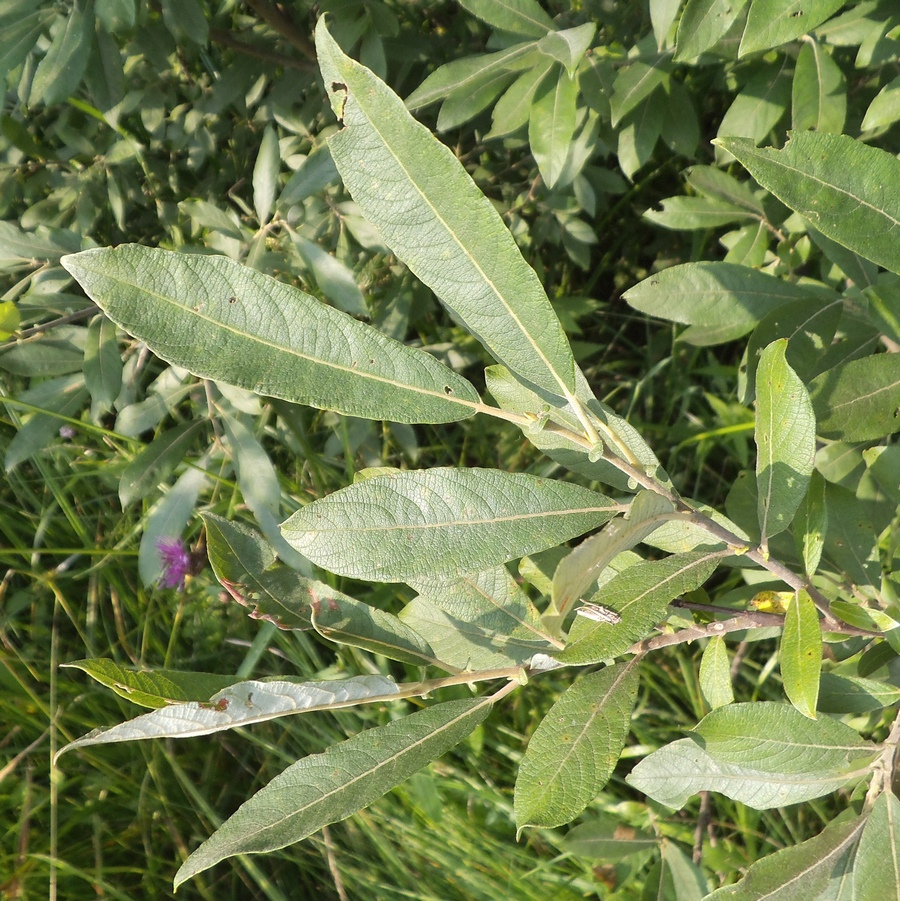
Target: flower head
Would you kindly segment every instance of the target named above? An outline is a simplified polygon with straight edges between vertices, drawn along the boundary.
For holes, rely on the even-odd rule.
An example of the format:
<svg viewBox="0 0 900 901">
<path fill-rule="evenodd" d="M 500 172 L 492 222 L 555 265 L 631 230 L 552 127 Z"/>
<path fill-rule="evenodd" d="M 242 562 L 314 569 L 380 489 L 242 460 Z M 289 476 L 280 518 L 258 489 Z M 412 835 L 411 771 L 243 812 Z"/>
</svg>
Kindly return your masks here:
<svg viewBox="0 0 900 901">
<path fill-rule="evenodd" d="M 156 547 L 163 566 L 163 572 L 160 578 L 160 585 L 165 588 L 183 588 L 186 576 L 191 572 L 192 566 L 190 554 L 184 542 L 179 538 L 163 538 L 157 540 Z"/>
</svg>

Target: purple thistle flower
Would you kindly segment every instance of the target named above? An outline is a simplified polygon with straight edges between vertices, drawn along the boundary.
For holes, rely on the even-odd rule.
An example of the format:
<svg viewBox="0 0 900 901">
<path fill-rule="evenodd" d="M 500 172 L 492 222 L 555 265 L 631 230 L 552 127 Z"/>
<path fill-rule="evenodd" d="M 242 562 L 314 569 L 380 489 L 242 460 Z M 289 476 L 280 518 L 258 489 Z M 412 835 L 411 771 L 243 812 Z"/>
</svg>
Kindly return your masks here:
<svg viewBox="0 0 900 901">
<path fill-rule="evenodd" d="M 186 576 L 191 572 L 192 566 L 191 556 L 184 542 L 179 538 L 161 538 L 156 541 L 156 548 L 163 566 L 163 572 L 159 580 L 161 587 L 183 589 Z"/>
</svg>

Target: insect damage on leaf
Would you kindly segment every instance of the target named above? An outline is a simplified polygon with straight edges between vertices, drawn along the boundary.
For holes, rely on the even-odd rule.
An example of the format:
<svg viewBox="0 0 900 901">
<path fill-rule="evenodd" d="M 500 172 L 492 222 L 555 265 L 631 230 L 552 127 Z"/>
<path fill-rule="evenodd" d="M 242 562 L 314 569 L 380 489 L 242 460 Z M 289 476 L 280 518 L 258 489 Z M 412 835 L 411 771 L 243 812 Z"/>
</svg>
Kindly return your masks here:
<svg viewBox="0 0 900 901">
<path fill-rule="evenodd" d="M 335 112 L 341 125 L 344 125 L 344 111 L 348 94 L 347 86 L 343 82 L 334 81 L 331 85 L 332 92 L 342 95 L 340 101 L 340 110 Z"/>
</svg>

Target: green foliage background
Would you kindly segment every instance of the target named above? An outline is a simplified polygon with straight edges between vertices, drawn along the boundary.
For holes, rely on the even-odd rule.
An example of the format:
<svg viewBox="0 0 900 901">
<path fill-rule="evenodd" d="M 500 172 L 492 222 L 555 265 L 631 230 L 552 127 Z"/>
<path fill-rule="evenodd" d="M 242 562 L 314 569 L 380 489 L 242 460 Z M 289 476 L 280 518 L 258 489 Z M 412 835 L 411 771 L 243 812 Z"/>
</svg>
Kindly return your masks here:
<svg viewBox="0 0 900 901">
<path fill-rule="evenodd" d="M 58 263 L 64 253 L 127 242 L 224 255 L 295 284 L 390 335 L 423 347 L 479 383 L 487 355 L 390 253 L 341 185 L 324 143 L 338 128 L 317 73 L 311 30 L 324 12 L 341 47 L 380 75 L 451 148 L 496 207 L 546 288 L 596 394 L 639 429 L 680 491 L 739 516 L 741 474 L 753 464 L 752 378 L 739 341 L 764 315 L 716 326 L 677 315 L 669 298 L 636 296 L 640 280 L 678 264 L 725 260 L 795 281 L 810 278 L 861 301 L 868 286 L 883 300 L 845 328 L 840 361 L 898 344 L 896 286 L 879 278 L 874 263 L 807 225 L 737 166 L 756 151 L 710 142 L 719 136 L 744 136 L 754 145 L 783 147 L 788 129 L 849 135 L 896 154 L 900 46 L 891 2 L 815 3 L 798 28 L 763 4 L 544 2 L 562 45 L 508 51 L 540 38 L 496 29 L 483 2 L 259 2 L 80 0 L 63 3 L 0 2 L 6 96 L 0 123 L 0 317 L 5 479 L 0 507 L 0 650 L 4 764 L 0 772 L 0 894 L 46 898 L 48 883 L 63 897 L 166 897 L 175 868 L 238 804 L 296 759 L 400 715 L 401 703 L 284 720 L 194 742 L 154 742 L 79 751 L 50 779 L 49 755 L 78 734 L 134 716 L 135 706 L 60 664 L 106 656 L 128 666 L 260 675 L 396 672 L 385 659 L 298 633 L 278 633 L 226 600 L 209 569 L 190 578 L 184 592 L 161 591 L 154 542 L 161 535 L 201 536 L 197 509 L 257 524 L 274 543 L 279 522 L 305 502 L 341 488 L 363 467 L 487 466 L 548 476 L 559 471 L 511 426 L 478 420 L 440 427 L 368 422 L 200 381 L 159 361 L 100 317 Z M 710 709 L 702 692 L 699 647 L 657 654 L 645 673 L 627 752 L 592 812 L 663 840 L 661 855 L 648 848 L 601 866 L 559 830 L 533 830 L 515 844 L 511 790 L 526 744 L 566 681 L 552 675 L 505 707 L 458 748 L 361 814 L 273 855 L 234 859 L 182 886 L 178 897 L 339 897 L 496 898 L 639 897 L 661 883 L 669 897 L 702 897 L 686 859 L 701 848 L 709 888 L 733 881 L 753 861 L 818 833 L 848 801 L 840 796 L 766 814 L 708 795 L 675 814 L 653 807 L 623 781 L 635 758 L 678 737 Z M 782 699 L 770 641 L 738 646 L 735 688 L 742 699 Z M 816 463 L 829 482 L 853 488 L 866 464 L 858 448 L 834 443 Z M 333 577 L 334 585 L 378 607 L 397 611 L 412 593 Z M 768 15 L 776 31 L 756 47 L 740 44 L 749 17 Z M 883 740 L 887 723 L 881 709 L 858 714 L 860 732 Z M 865 502 L 890 522 L 898 498 L 872 495 Z M 718 599 L 749 589 L 730 573 L 715 588 Z M 721 14 L 713 31 L 698 24 L 710 8 Z M 890 529 L 882 549 L 891 560 L 896 543 Z"/>
</svg>

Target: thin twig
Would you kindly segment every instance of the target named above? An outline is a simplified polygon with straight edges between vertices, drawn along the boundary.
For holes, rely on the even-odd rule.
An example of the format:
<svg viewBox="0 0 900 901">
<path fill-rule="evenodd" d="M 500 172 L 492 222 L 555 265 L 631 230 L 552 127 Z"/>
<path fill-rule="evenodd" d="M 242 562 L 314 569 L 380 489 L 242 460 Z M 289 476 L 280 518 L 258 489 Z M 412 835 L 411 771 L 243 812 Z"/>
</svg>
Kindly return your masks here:
<svg viewBox="0 0 900 901">
<path fill-rule="evenodd" d="M 316 58 L 315 48 L 305 31 L 298 27 L 281 8 L 265 0 L 246 0 L 246 4 L 251 8 L 256 15 L 293 45 L 299 49 L 309 61 L 314 62 Z"/>
<path fill-rule="evenodd" d="M 317 66 L 306 58 L 299 58 L 276 51 L 270 48 L 240 40 L 227 30 L 214 28 L 209 31 L 210 39 L 217 44 L 234 50 L 240 53 L 285 67 L 312 73 L 317 71 Z"/>
</svg>

